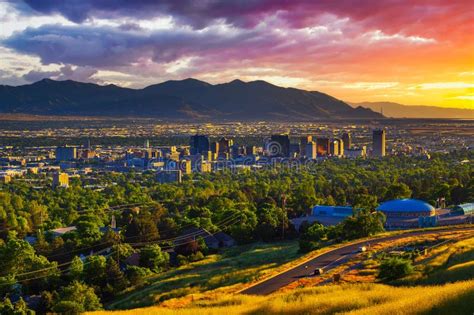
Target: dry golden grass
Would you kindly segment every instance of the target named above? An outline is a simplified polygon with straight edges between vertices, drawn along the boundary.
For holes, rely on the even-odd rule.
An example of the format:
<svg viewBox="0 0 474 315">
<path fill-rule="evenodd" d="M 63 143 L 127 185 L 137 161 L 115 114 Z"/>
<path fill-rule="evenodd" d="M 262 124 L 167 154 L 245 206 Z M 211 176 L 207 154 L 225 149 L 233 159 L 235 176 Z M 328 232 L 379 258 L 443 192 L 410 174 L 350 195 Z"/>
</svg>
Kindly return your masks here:
<svg viewBox="0 0 474 315">
<path fill-rule="evenodd" d="M 212 256 L 203 261 L 163 274 L 148 282 L 143 288 L 127 294 L 112 304 L 109 308 L 135 309 L 128 311 L 104 311 L 97 314 L 199 314 L 265 314 L 269 313 L 302 314 L 327 314 L 363 310 L 370 307 L 370 314 L 384 314 L 384 309 L 378 313 L 378 307 L 398 307 L 394 303 L 410 305 L 412 299 L 415 304 L 423 305 L 416 295 L 425 296 L 424 291 L 445 294 L 443 299 L 428 298 L 426 308 L 437 306 L 442 307 L 446 301 L 455 301 L 456 297 L 466 293 L 472 297 L 473 292 L 467 293 L 466 288 L 456 284 L 446 289 L 442 287 L 391 287 L 366 282 L 375 282 L 379 263 L 368 260 L 365 255 L 360 255 L 320 277 L 304 279 L 289 285 L 280 292 L 269 297 L 252 297 L 234 294 L 250 283 L 270 276 L 340 245 L 334 245 L 305 255 L 290 254 L 287 247 L 274 248 L 267 246 L 263 249 L 257 247 L 250 251 L 241 252 L 235 248 L 236 255 L 229 254 L 226 260 L 218 256 Z M 467 232 L 451 231 L 440 234 L 429 234 L 422 237 L 408 237 L 395 242 L 383 242 L 373 247 L 370 251 L 377 251 L 385 248 L 420 242 L 439 242 L 445 239 L 455 238 Z M 440 266 L 454 256 L 441 254 L 446 248 L 440 247 L 440 255 L 429 262 L 436 266 Z M 340 285 L 329 285 L 313 288 L 323 282 L 329 282 L 333 274 L 344 272 Z M 445 267 L 452 267 L 449 276 L 462 273 L 467 269 L 472 270 L 472 264 L 456 267 L 451 263 Z M 278 257 L 272 264 L 268 264 L 270 257 L 282 250 L 288 254 Z M 295 303 L 288 303 L 287 299 L 293 299 L 294 294 L 300 294 L 304 299 Z M 291 261 L 283 262 L 290 256 L 294 256 Z M 416 282 L 407 281 L 405 285 L 411 285 Z M 160 303 L 160 306 L 142 308 Z M 256 257 L 260 255 L 265 258 L 261 261 Z M 449 289 L 459 293 L 449 294 Z M 394 309 L 393 314 L 403 314 Z M 465 244 L 461 242 L 461 247 L 466 248 Z M 470 279 L 461 277 L 456 280 Z M 313 311 L 313 305 L 319 312 Z M 291 251 L 296 250 L 292 244 Z M 469 284 L 474 287 L 472 280 Z"/>
<path fill-rule="evenodd" d="M 474 280 L 439 286 L 395 287 L 379 284 L 353 284 L 333 285 L 314 288 L 297 289 L 289 293 L 276 294 L 265 297 L 238 295 L 225 295 L 210 297 L 195 301 L 183 308 L 151 307 L 126 311 L 100 312 L 90 313 L 97 315 L 104 314 L 111 315 L 142 315 L 149 314 L 172 315 L 224 314 L 228 315 L 237 314 L 372 314 L 388 314 L 392 315 L 401 314 L 471 314 L 474 310 L 474 304 L 470 303 L 474 300 Z"/>
</svg>

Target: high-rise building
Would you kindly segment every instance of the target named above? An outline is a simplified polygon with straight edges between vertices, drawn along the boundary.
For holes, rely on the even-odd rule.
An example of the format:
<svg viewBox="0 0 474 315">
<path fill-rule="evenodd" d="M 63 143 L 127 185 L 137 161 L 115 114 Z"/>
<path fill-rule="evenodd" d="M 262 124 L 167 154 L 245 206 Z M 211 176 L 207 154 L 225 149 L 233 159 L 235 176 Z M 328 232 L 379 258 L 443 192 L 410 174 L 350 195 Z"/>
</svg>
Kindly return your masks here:
<svg viewBox="0 0 474 315">
<path fill-rule="evenodd" d="M 57 147 L 56 150 L 56 161 L 69 161 L 77 159 L 77 149 L 74 147 L 70 147 L 66 146 L 64 147 Z"/>
<path fill-rule="evenodd" d="M 339 141 L 335 139 L 330 141 L 330 151 L 333 157 L 334 156 L 339 156 Z"/>
<path fill-rule="evenodd" d="M 306 152 L 306 145 L 313 140 L 312 137 L 313 136 L 304 136 L 300 138 L 300 157 L 304 157 Z"/>
<path fill-rule="evenodd" d="M 246 155 L 253 155 L 253 156 L 257 155 L 257 148 L 254 146 L 247 146 L 246 149 Z"/>
<path fill-rule="evenodd" d="M 193 135 L 195 136 L 191 136 L 190 142 L 191 152 L 192 155 L 199 154 L 201 154 L 205 152 L 210 151 L 210 145 L 208 137 L 204 135 Z"/>
<path fill-rule="evenodd" d="M 373 130 L 373 150 L 372 152 L 373 156 L 378 157 L 384 157 L 386 154 L 386 133 L 384 129 L 375 129 L 377 130 Z"/>
<path fill-rule="evenodd" d="M 316 139 L 317 151 L 317 156 L 326 156 L 330 154 L 331 154 L 330 147 L 330 140 L 327 138 L 318 138 Z"/>
<path fill-rule="evenodd" d="M 218 155 L 219 153 L 219 142 L 212 142 L 211 145 L 211 150 L 213 155 Z"/>
<path fill-rule="evenodd" d="M 344 156 L 344 141 L 341 139 L 336 139 L 334 140 L 338 142 L 338 156 Z"/>
<path fill-rule="evenodd" d="M 308 159 L 316 159 L 317 155 L 317 146 L 315 142 L 313 141 L 309 141 L 306 145 L 304 156 Z"/>
<path fill-rule="evenodd" d="M 189 160 L 183 159 L 182 161 L 181 159 L 177 165 L 179 170 L 181 170 L 182 174 L 191 174 L 192 172 L 192 162 Z"/>
<path fill-rule="evenodd" d="M 220 157 L 224 156 L 228 156 L 230 154 L 231 148 L 233 145 L 233 141 L 232 139 L 228 139 L 224 137 L 220 139 L 218 143 L 219 145 L 219 155 Z"/>
<path fill-rule="evenodd" d="M 237 158 L 243 154 L 242 149 L 239 145 L 235 144 L 233 145 L 232 145 L 230 149 L 231 155 L 233 159 Z"/>
<path fill-rule="evenodd" d="M 348 132 L 344 132 L 342 136 L 343 146 L 344 144 L 344 150 L 347 150 L 351 148 L 352 146 L 352 138 L 350 133 Z"/>
<path fill-rule="evenodd" d="M 290 151 L 290 142 L 289 135 L 285 134 L 281 135 L 272 135 L 271 137 L 271 141 L 267 146 L 267 151 L 270 156 L 279 157 L 289 157 Z"/>
<path fill-rule="evenodd" d="M 62 187 L 66 188 L 69 187 L 69 177 L 67 173 L 54 173 L 53 176 L 53 187 Z"/>
</svg>

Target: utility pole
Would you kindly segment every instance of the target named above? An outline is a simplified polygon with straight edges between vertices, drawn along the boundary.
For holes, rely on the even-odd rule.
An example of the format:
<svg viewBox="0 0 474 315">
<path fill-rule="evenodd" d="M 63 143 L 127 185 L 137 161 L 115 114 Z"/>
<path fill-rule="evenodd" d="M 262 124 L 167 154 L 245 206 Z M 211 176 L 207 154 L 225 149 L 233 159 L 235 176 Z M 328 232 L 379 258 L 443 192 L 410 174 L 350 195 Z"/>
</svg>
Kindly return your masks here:
<svg viewBox="0 0 474 315">
<path fill-rule="evenodd" d="M 283 193 L 281 197 L 282 199 L 281 203 L 283 212 L 282 219 L 282 240 L 284 240 L 285 225 L 286 207 L 286 195 L 284 194 Z"/>
</svg>

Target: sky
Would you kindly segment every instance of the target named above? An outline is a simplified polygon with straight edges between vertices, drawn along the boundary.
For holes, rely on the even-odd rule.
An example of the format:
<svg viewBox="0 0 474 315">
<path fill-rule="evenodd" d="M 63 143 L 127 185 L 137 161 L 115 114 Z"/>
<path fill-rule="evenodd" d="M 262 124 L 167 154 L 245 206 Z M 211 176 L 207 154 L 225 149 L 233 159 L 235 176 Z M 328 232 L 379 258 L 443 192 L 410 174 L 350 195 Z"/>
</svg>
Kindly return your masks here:
<svg viewBox="0 0 474 315">
<path fill-rule="evenodd" d="M 387 0 L 247 0 L 243 1 L 191 0 L 99 0 L 0 0 L 0 84 L 13 85 L 29 84 L 44 78 L 65 79 L 138 88 L 168 80 L 177 80 L 191 77 L 215 84 L 232 81 L 237 78 L 246 81 L 263 80 L 282 86 L 321 91 L 348 102 L 377 101 L 389 101 L 412 105 L 431 105 L 474 109 L 474 0 L 413 0 L 409 1 Z"/>
</svg>

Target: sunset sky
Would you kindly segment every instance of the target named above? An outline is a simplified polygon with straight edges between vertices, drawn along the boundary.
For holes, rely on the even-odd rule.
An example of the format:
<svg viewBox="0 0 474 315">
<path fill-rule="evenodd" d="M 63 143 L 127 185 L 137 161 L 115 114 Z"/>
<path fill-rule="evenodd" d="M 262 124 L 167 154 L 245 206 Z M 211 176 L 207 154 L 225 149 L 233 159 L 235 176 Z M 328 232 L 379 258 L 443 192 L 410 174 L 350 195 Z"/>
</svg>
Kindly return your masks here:
<svg viewBox="0 0 474 315">
<path fill-rule="evenodd" d="M 436 1 L 356 0 L 350 1 L 340 0 L 283 1 L 275 0 L 213 1 L 168 0 L 162 1 L 100 0 L 50 0 L 0 1 L 0 84 L 17 85 L 30 83 L 46 77 L 63 80 L 67 79 L 104 84 L 110 83 L 136 88 L 172 79 L 196 78 L 212 83 L 227 82 L 237 78 L 247 81 L 265 80 L 278 85 L 322 91 L 348 102 L 372 101 L 392 101 L 406 104 L 474 108 L 474 0 Z"/>
</svg>

